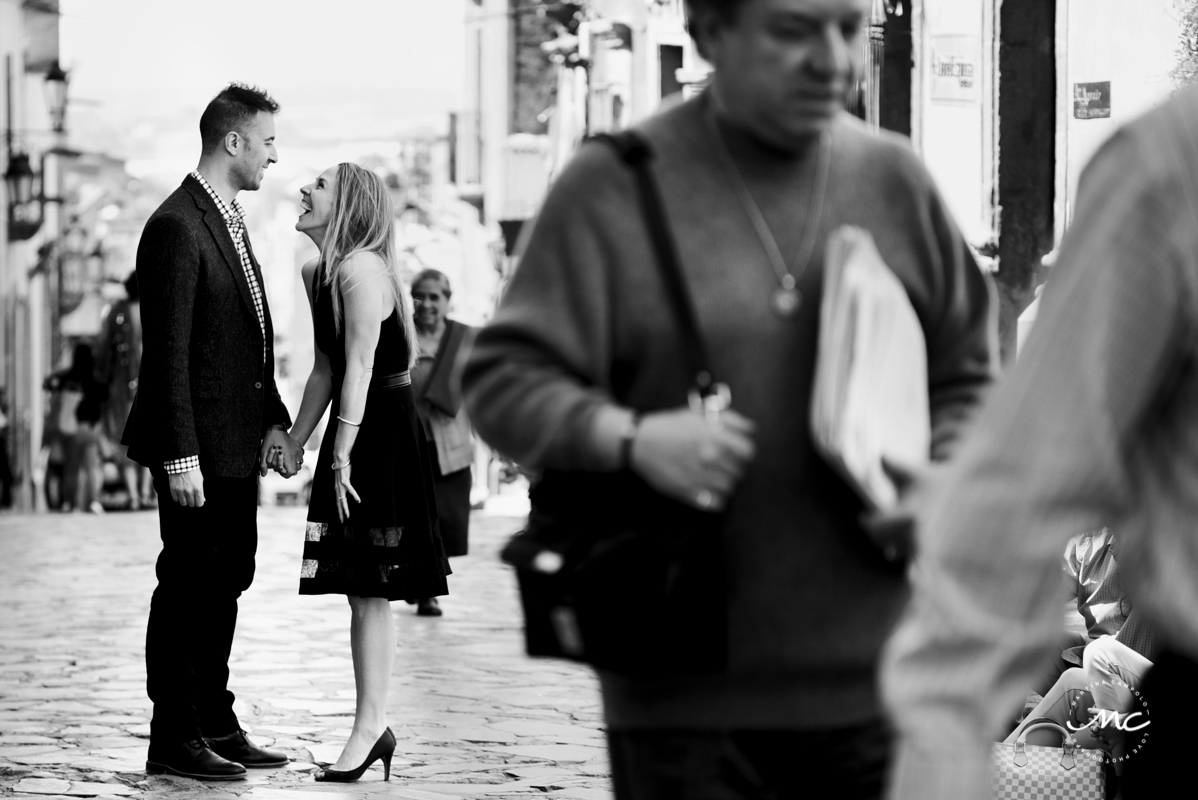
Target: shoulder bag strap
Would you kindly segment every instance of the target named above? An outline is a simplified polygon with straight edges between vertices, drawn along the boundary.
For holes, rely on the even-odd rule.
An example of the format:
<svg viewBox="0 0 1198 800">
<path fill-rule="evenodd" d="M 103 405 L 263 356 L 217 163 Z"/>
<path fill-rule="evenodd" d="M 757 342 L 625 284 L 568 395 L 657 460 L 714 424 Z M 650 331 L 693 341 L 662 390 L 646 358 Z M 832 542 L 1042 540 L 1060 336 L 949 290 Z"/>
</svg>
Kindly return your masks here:
<svg viewBox="0 0 1198 800">
<path fill-rule="evenodd" d="M 705 342 L 698 328 L 695 310 L 686 285 L 672 232 L 667 221 L 658 188 L 649 169 L 649 163 L 653 155 L 651 148 L 642 136 L 630 129 L 616 133 L 597 135 L 591 138 L 603 141 L 613 147 L 630 167 L 635 175 L 648 229 L 668 298 L 680 329 L 683 351 L 695 384 L 701 395 L 706 395 L 713 390 L 715 383 Z"/>
</svg>

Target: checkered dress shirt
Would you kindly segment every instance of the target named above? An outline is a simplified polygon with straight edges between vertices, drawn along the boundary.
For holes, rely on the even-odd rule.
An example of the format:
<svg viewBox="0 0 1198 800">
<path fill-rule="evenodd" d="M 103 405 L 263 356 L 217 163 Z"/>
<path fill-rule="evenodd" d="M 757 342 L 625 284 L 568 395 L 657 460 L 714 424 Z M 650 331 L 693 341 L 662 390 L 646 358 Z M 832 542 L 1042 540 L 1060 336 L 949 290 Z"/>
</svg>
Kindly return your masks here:
<svg viewBox="0 0 1198 800">
<path fill-rule="evenodd" d="M 229 205 L 213 189 L 197 169 L 189 174 L 200 184 L 215 203 L 223 218 L 235 247 L 249 287 L 264 341 L 263 360 L 265 364 L 267 355 L 263 292 L 255 273 L 245 241 L 244 209 L 235 198 Z M 198 454 L 164 463 L 167 474 L 177 474 L 200 468 Z"/>
<path fill-rule="evenodd" d="M 944 475 L 934 477 L 917 507 L 919 556 L 909 573 L 914 590 L 906 615 L 886 647 L 881 686 L 900 737 L 892 772 L 891 800 L 989 800 L 991 747 L 1040 674 L 1062 631 L 1060 558 L 1070 535 L 1109 523 L 1116 533 L 1120 578 L 1134 606 L 1133 617 L 1142 613 L 1170 648 L 1198 660 L 1198 290 L 1198 91 L 1188 88 L 1113 135 L 1081 175 L 1076 211 L 1042 298 L 1037 322 L 1015 367 L 995 389 Z"/>
</svg>

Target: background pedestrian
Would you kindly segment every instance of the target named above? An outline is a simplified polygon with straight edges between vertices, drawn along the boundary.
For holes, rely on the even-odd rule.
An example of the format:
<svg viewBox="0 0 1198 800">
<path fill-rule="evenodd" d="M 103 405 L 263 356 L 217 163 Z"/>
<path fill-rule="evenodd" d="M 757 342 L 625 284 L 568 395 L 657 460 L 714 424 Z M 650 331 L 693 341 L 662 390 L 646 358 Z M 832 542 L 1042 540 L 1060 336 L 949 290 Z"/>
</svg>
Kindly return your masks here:
<svg viewBox="0 0 1198 800">
<path fill-rule="evenodd" d="M 87 510 L 93 513 L 104 513 L 100 500 L 103 478 L 99 423 L 107 387 L 97 379 L 92 347 L 80 342 L 73 349 L 71 365 L 53 374 L 46 381 L 46 389 L 59 394 L 56 418 L 63 454 L 61 505 L 62 511 Z"/>
<path fill-rule="evenodd" d="M 132 271 L 124 282 L 126 297 L 113 303 L 104 318 L 99 346 L 99 377 L 107 385 L 107 399 L 103 406 L 102 431 L 111 446 L 114 462 L 119 470 L 129 496 L 128 507 L 133 510 L 155 503 L 150 471 L 128 457 L 127 448 L 119 443 L 135 397 L 142 354 L 142 334 L 139 290 L 136 271 Z"/>
<path fill-rule="evenodd" d="M 411 290 L 420 354 L 412 372 L 413 388 L 421 421 L 434 463 L 434 483 L 441 534 L 448 557 L 461 556 L 468 554 L 470 502 L 474 448 L 472 431 L 461 394 L 461 373 L 466 355 L 476 334 L 476 329 L 448 318 L 452 290 L 447 275 L 435 269 L 425 269 L 414 277 Z M 418 602 L 417 614 L 424 616 L 440 616 L 442 611 L 435 598 L 426 598 Z"/>
</svg>

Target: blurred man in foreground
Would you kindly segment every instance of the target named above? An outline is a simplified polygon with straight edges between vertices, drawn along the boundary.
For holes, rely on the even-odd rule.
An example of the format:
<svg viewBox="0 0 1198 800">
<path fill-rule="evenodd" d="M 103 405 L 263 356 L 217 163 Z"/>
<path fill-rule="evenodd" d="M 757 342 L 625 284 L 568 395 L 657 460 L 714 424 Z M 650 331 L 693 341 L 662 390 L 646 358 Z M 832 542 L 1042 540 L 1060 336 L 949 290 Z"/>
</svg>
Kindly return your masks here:
<svg viewBox="0 0 1198 800">
<path fill-rule="evenodd" d="M 652 152 L 650 165 L 701 333 L 710 350 L 712 373 L 729 388 L 730 408 L 715 419 L 686 405 L 690 377 L 680 334 L 632 173 L 609 145 L 585 144 L 551 188 L 501 306 L 472 351 L 464 379 L 468 410 L 483 438 L 528 468 L 629 475 L 669 502 L 662 533 L 683 533 L 691 544 L 712 524 L 722 572 L 709 584 L 720 614 L 694 640 L 727 621 L 726 668 L 713 674 L 648 676 L 599 671 L 617 798 L 808 797 L 814 786 L 834 785 L 837 799 L 879 797 L 892 742 L 875 687 L 879 651 L 906 600 L 906 580 L 861 528 L 862 501 L 813 448 L 809 420 L 827 241 L 846 225 L 867 232 L 917 310 L 927 347 L 934 455 L 942 458 L 990 380 L 989 298 L 984 279 L 923 165 L 899 136 L 876 136 L 841 108 L 861 59 L 866 0 L 689 0 L 690 30 L 716 74 L 704 93 L 636 127 Z M 629 493 L 588 498 L 599 515 L 634 507 Z"/>
</svg>

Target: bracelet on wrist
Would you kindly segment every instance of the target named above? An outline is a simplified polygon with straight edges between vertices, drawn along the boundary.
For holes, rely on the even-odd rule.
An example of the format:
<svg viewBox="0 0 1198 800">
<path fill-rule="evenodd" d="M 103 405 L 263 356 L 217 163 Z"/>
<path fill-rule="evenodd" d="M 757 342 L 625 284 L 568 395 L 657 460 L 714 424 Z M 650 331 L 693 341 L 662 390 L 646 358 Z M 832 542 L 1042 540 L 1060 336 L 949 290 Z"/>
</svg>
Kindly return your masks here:
<svg viewBox="0 0 1198 800">
<path fill-rule="evenodd" d="M 338 415 L 337 420 L 340 422 L 353 427 L 360 427 L 361 423 L 348 420 Z"/>
<path fill-rule="evenodd" d="M 642 418 L 641 412 L 633 411 L 621 435 L 619 445 L 619 456 L 618 469 L 630 469 L 632 449 Z"/>
<path fill-rule="evenodd" d="M 347 460 L 342 464 L 338 465 L 339 464 L 331 464 L 331 470 L 338 471 L 350 466 L 351 461 Z"/>
</svg>

